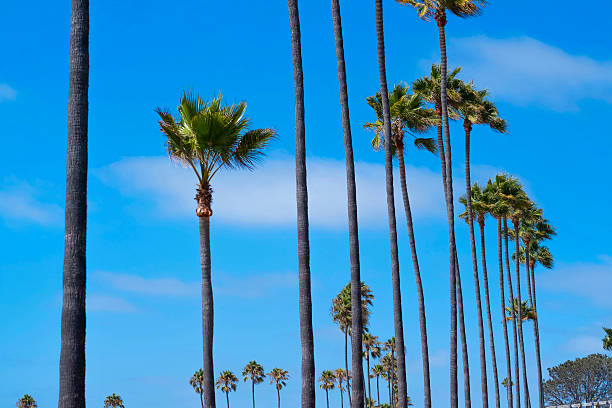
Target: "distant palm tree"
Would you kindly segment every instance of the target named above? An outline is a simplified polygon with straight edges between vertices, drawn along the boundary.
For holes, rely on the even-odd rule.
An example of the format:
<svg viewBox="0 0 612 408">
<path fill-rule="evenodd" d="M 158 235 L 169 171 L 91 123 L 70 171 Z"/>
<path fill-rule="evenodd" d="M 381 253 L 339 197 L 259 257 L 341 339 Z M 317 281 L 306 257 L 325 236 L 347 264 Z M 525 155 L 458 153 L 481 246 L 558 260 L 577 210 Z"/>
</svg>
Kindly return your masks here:
<svg viewBox="0 0 612 408">
<path fill-rule="evenodd" d="M 396 406 L 392 403 L 395 399 L 394 397 L 395 381 L 395 375 L 397 368 L 397 361 L 393 355 L 390 352 L 381 358 L 381 364 L 384 369 L 383 375 L 386 380 L 388 384 L 389 400 L 389 405 Z"/>
<path fill-rule="evenodd" d="M 302 388 L 301 393 L 301 408 L 315 408 L 315 378 L 314 345 L 312 323 L 312 303 L 311 290 L 309 232 L 307 179 L 306 170 L 305 127 L 304 106 L 304 91 L 301 46 L 301 35 L 298 4 L 298 0 L 288 0 L 288 5 L 291 36 L 295 105 L 295 145 L 296 179 L 297 230 L 298 252 L 299 310 L 300 319 L 301 365 Z"/>
<path fill-rule="evenodd" d="M 375 358 L 379 358 L 381 354 L 380 347 L 380 342 L 378 341 L 378 337 L 366 332 L 367 333 L 363 333 L 363 342 L 362 340 L 363 348 L 363 354 L 366 359 L 367 366 L 368 388 L 368 399 L 372 400 L 371 396 L 370 371 L 370 357 Z"/>
<path fill-rule="evenodd" d="M 319 380 L 321 389 L 325 390 L 326 396 L 327 408 L 329 408 L 329 398 L 328 394 L 329 390 L 333 390 L 335 388 L 335 384 L 336 378 L 334 372 L 328 370 L 323 371 Z"/>
<path fill-rule="evenodd" d="M 379 377 L 384 374 L 384 368 L 381 364 L 377 364 L 372 368 L 372 372 L 371 376 L 372 378 L 376 378 L 377 394 L 377 405 L 381 404 L 380 398 L 379 385 Z"/>
<path fill-rule="evenodd" d="M 189 383 L 193 388 L 196 393 L 199 394 L 201 402 L 201 407 L 204 408 L 203 397 L 203 389 L 204 377 L 204 373 L 202 369 L 199 369 L 199 370 L 195 372 L 193 376 L 190 378 Z"/>
<path fill-rule="evenodd" d="M 236 383 L 238 382 L 238 378 L 229 370 L 224 370 L 226 371 L 222 371 L 216 381 L 216 387 L 226 394 L 227 408 L 229 408 L 229 392 L 236 390 Z"/>
<path fill-rule="evenodd" d="M 243 368 L 242 375 L 245 382 L 249 380 L 252 382 L 252 398 L 253 408 L 255 408 L 255 394 L 254 396 L 255 385 L 263 382 L 265 377 L 264 370 L 262 366 L 255 361 L 251 361 Z"/>
<path fill-rule="evenodd" d="M 61 345 L 59 371 L 59 395 L 58 408 L 81 408 L 85 406 L 85 387 L 86 289 L 86 251 L 87 205 L 88 141 L 88 102 L 89 68 L 89 0 L 72 0 L 70 28 L 69 79 L 67 138 L 66 185 L 65 218 L 65 233 L 63 275 L 63 295 L 61 321 Z"/>
<path fill-rule="evenodd" d="M 603 329 L 605 333 L 605 337 L 602 340 L 603 344 L 603 348 L 606 350 L 612 350 L 612 329 L 603 327 Z"/>
<path fill-rule="evenodd" d="M 250 120 L 244 116 L 246 108 L 245 102 L 227 106 L 223 106 L 221 95 L 207 102 L 194 94 L 184 93 L 178 108 L 180 116 L 175 119 L 167 110 L 155 109 L 161 119 L 159 123 L 161 131 L 167 138 L 167 147 L 169 156 L 193 169 L 198 181 L 196 199 L 198 203 L 196 213 L 199 219 L 201 264 L 202 274 L 202 300 L 204 399 L 206 406 L 214 408 L 213 337 L 214 310 L 211 277 L 210 244 L 210 224 L 212 196 L 211 181 L 220 169 L 237 168 L 254 169 L 264 155 L 264 150 L 275 137 L 275 131 L 267 128 L 249 130 Z"/>
<path fill-rule="evenodd" d="M 347 371 L 341 368 L 339 368 L 334 371 L 334 374 L 338 383 L 338 388 L 340 392 L 341 402 L 341 408 L 343 408 L 343 392 L 344 390 L 343 385 L 343 381 L 347 381 L 347 383 L 350 376 L 350 372 L 347 373 Z"/>
<path fill-rule="evenodd" d="M 274 385 L 277 391 L 278 403 L 278 408 L 280 408 L 280 391 L 286 384 L 286 382 L 289 378 L 288 371 L 283 369 L 278 368 L 274 368 L 271 372 L 267 373 L 267 376 L 270 377 L 270 384 Z"/>
<path fill-rule="evenodd" d="M 521 321 L 523 322 L 530 321 L 534 321 L 536 318 L 536 313 L 534 308 L 529 305 L 529 301 L 525 300 L 520 303 L 521 315 Z M 509 305 L 505 307 L 507 313 L 506 320 L 511 320 L 517 317 L 519 308 L 518 299 L 515 298 L 513 304 L 513 311 Z"/>
<path fill-rule="evenodd" d="M 104 402 L 104 408 L 124 408 L 124 405 L 122 400 L 120 396 L 113 393 L 112 395 L 106 397 L 105 401 Z"/>
<path fill-rule="evenodd" d="M 37 403 L 34 399 L 33 397 L 26 393 L 23 397 L 18 399 L 16 404 L 17 408 L 36 408 L 38 407 Z"/>
</svg>

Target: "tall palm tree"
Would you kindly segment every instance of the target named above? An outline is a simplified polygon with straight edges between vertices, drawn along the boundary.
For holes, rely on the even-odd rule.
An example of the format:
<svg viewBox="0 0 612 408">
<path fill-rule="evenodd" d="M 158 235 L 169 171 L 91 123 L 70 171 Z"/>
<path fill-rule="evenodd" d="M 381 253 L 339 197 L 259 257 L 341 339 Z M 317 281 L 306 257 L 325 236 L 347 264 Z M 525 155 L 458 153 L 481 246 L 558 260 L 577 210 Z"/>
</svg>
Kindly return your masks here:
<svg viewBox="0 0 612 408">
<path fill-rule="evenodd" d="M 391 261 L 393 294 L 394 328 L 395 336 L 397 343 L 399 395 L 399 408 L 407 408 L 406 398 L 407 390 L 402 311 L 401 304 L 401 293 L 396 222 L 393 182 L 392 154 L 391 137 L 391 122 L 386 73 L 385 54 L 382 0 L 375 0 L 377 46 L 380 86 L 380 92 L 382 97 L 383 126 L 385 138 L 384 148 L 385 152 L 385 170 L 389 232 Z"/>
<path fill-rule="evenodd" d="M 262 383 L 265 377 L 264 370 L 262 366 L 253 360 L 248 363 L 244 368 L 242 372 L 243 379 L 245 382 L 250 380 L 252 384 L 252 398 L 253 408 L 255 408 L 255 394 L 254 396 L 255 384 Z"/>
<path fill-rule="evenodd" d="M 329 398 L 328 394 L 329 390 L 333 390 L 335 387 L 335 382 L 336 378 L 334 373 L 330 370 L 324 370 L 319 378 L 320 388 L 326 391 L 326 396 L 327 408 L 329 408 Z"/>
<path fill-rule="evenodd" d="M 189 383 L 193 388 L 196 393 L 199 394 L 201 402 L 201 407 L 204 408 L 203 397 L 203 393 L 204 373 L 202 369 L 199 369 L 199 370 L 195 372 L 193 376 L 190 378 Z"/>
<path fill-rule="evenodd" d="M 395 401 L 394 394 L 396 379 L 397 364 L 397 360 L 390 352 L 381 358 L 381 364 L 384 370 L 384 376 L 387 381 L 388 385 L 389 399 L 389 405 L 395 406 L 392 401 Z"/>
<path fill-rule="evenodd" d="M 341 408 L 343 408 L 343 393 L 344 389 L 343 385 L 343 381 L 347 381 L 347 384 L 351 373 L 341 368 L 339 368 L 334 371 L 334 374 L 338 383 L 338 388 L 340 392 L 341 402 Z"/>
<path fill-rule="evenodd" d="M 252 170 L 262 158 L 264 150 L 275 137 L 275 131 L 271 129 L 255 129 L 249 130 L 250 120 L 244 116 L 246 108 L 245 102 L 227 106 L 223 106 L 221 95 L 207 102 L 196 95 L 184 93 L 178 108 L 180 116 L 175 119 L 168 110 L 155 109 L 161 119 L 159 123 L 161 131 L 167 138 L 167 147 L 169 156 L 193 169 L 198 181 L 196 199 L 198 203 L 196 213 L 199 219 L 202 284 L 203 367 L 204 375 L 204 401 L 207 408 L 215 408 L 213 361 L 213 331 L 214 311 L 211 278 L 210 243 L 210 224 L 212 196 L 211 180 L 221 168 L 243 168 Z"/>
<path fill-rule="evenodd" d="M 603 329 L 605 333 L 605 337 L 602 340 L 603 344 L 603 348 L 606 350 L 612 350 L 612 329 L 603 327 Z"/>
<path fill-rule="evenodd" d="M 364 325 L 359 304 L 361 298 L 359 244 L 355 174 L 347 86 L 346 71 L 344 55 L 342 27 L 339 0 L 331 0 L 332 16 L 333 20 L 338 76 L 345 159 L 347 186 L 347 202 L 349 233 L 349 242 L 352 291 L 352 306 L 353 310 L 351 326 L 353 333 L 362 333 Z M 361 351 L 362 347 L 362 337 L 357 335 L 351 337 L 352 355 L 352 365 L 354 372 L 359 373 L 356 377 L 353 384 L 353 399 L 358 404 L 362 404 L 364 397 L 364 387 Z"/>
<path fill-rule="evenodd" d="M 277 391 L 278 404 L 278 408 L 282 407 L 281 406 L 280 397 L 280 391 L 286 384 L 289 378 L 288 371 L 280 368 L 273 368 L 270 372 L 266 374 L 270 379 L 270 384 L 274 385 Z"/>
<path fill-rule="evenodd" d="M 121 397 L 119 396 L 114 393 L 111 395 L 106 397 L 105 401 L 104 402 L 104 408 L 124 408 L 124 405 Z"/>
<path fill-rule="evenodd" d="M 34 399 L 33 397 L 26 393 L 23 397 L 18 399 L 16 403 L 16 407 L 19 408 L 36 408 L 38 407 L 37 403 Z"/>
<path fill-rule="evenodd" d="M 377 364 L 372 368 L 372 372 L 371 376 L 372 378 L 376 378 L 377 394 L 377 405 L 381 404 L 380 398 L 379 385 L 379 380 L 380 376 L 384 374 L 384 369 L 383 365 L 379 364 Z"/>
<path fill-rule="evenodd" d="M 367 366 L 368 390 L 368 399 L 372 399 L 371 393 L 370 374 L 370 357 L 375 358 L 379 358 L 381 354 L 380 346 L 380 342 L 378 341 L 378 337 L 364 331 L 362 345 L 363 343 L 363 354 L 366 360 Z"/>
<path fill-rule="evenodd" d="M 226 394 L 227 408 L 229 408 L 229 393 L 236 390 L 236 386 L 239 379 L 229 370 L 224 370 L 226 371 L 222 371 L 216 381 L 217 390 L 219 389 Z"/>
<path fill-rule="evenodd" d="M 312 323 L 312 305 L 310 271 L 310 259 L 307 182 L 306 169 L 305 134 L 304 105 L 304 92 L 301 47 L 301 37 L 298 4 L 298 0 L 288 0 L 288 5 L 291 35 L 295 101 L 295 144 L 296 178 L 297 225 L 298 247 L 298 264 L 300 331 L 302 366 L 301 408 L 315 408 L 315 380 L 314 345 Z"/>
<path fill-rule="evenodd" d="M 400 182 L 409 238 L 410 247 L 416 284 L 419 309 L 419 315 L 424 388 L 424 399 L 426 407 L 431 405 L 431 398 L 429 364 L 425 304 L 421 277 L 416 247 L 411 209 L 407 187 L 404 157 L 404 136 L 407 131 L 414 137 L 414 145 L 419 149 L 427 149 L 433 153 L 437 150 L 433 139 L 418 137 L 414 134 L 426 131 L 435 124 L 437 119 L 435 111 L 425 107 L 423 98 L 419 94 L 409 95 L 407 86 L 397 84 L 389 94 L 389 100 L 391 120 L 391 129 L 392 151 L 398 159 L 400 174 Z M 367 102 L 374 110 L 376 114 L 376 122 L 365 122 L 364 127 L 376 132 L 372 144 L 376 151 L 382 147 L 384 128 L 383 124 L 382 99 L 380 92 L 377 92 L 375 96 L 368 97 Z"/>
<path fill-rule="evenodd" d="M 86 289 L 86 237 L 87 215 L 88 129 L 88 90 L 89 68 L 89 0 L 72 0 L 70 39 L 68 122 L 66 180 L 65 233 L 65 246 L 63 270 L 63 295 L 61 325 L 61 339 L 59 393 L 58 408 L 81 408 L 85 406 L 85 383 Z"/>
</svg>

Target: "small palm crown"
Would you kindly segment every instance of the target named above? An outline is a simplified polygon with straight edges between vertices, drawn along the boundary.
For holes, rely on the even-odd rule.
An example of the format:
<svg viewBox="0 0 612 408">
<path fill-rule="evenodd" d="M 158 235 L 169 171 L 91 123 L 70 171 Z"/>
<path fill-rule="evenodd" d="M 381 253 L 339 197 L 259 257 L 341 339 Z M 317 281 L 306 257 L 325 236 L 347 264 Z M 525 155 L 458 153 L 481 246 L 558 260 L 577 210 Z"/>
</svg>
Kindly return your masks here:
<svg viewBox="0 0 612 408">
<path fill-rule="evenodd" d="M 216 381 L 217 388 L 226 393 L 236 390 L 236 383 L 238 379 L 231 371 L 227 370 L 222 371 Z"/>
<path fill-rule="evenodd" d="M 335 384 L 336 378 L 335 373 L 330 370 L 326 370 L 324 371 L 323 371 L 320 378 L 319 379 L 320 384 L 320 388 L 326 390 L 331 390 L 335 388 Z"/>
<path fill-rule="evenodd" d="M 266 374 L 270 377 L 270 384 L 273 384 L 277 390 L 282 389 L 286 384 L 286 382 L 289 378 L 288 371 L 280 368 L 275 368 L 270 372 Z"/>
<path fill-rule="evenodd" d="M 447 10 L 461 18 L 478 16 L 486 4 L 486 0 L 397 0 L 398 3 L 412 6 L 423 20 L 428 21 L 434 18 L 440 26 L 446 24 L 445 15 L 445 11 Z"/>
<path fill-rule="evenodd" d="M 111 395 L 106 397 L 104 404 L 104 408 L 124 408 L 124 405 L 121 397 L 119 396 L 114 393 Z"/>
<path fill-rule="evenodd" d="M 258 384 L 264 381 L 265 376 L 263 367 L 255 361 L 250 361 L 245 367 L 242 372 L 243 379 L 245 382 L 251 380 L 254 384 Z"/>
</svg>

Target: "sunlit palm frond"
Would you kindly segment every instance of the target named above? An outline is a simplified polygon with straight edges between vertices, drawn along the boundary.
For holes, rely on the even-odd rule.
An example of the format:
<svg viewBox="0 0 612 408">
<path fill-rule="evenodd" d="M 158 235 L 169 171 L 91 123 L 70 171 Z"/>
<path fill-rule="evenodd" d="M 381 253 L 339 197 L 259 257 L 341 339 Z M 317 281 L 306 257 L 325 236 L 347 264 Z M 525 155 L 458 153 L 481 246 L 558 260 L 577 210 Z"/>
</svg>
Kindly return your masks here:
<svg viewBox="0 0 612 408">
<path fill-rule="evenodd" d="M 272 141 L 276 139 L 276 132 L 272 129 L 255 129 L 246 132 L 241 136 L 231 156 L 230 165 L 237 167 L 242 167 L 251 170 L 256 166 L 265 155 L 264 150 L 270 143 Z"/>
</svg>

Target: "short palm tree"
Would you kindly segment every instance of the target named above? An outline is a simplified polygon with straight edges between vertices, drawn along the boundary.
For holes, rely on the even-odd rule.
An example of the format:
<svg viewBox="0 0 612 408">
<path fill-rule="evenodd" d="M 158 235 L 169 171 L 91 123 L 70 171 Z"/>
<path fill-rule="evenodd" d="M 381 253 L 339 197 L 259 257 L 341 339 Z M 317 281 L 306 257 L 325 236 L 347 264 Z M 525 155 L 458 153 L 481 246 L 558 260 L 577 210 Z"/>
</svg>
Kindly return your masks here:
<svg viewBox="0 0 612 408">
<path fill-rule="evenodd" d="M 168 110 L 155 109 L 161 119 L 159 123 L 161 131 L 167 138 L 166 146 L 170 157 L 193 169 L 198 181 L 195 198 L 197 202 L 196 214 L 199 219 L 201 263 L 202 275 L 202 300 L 204 399 L 206 407 L 214 407 L 213 336 L 213 326 L 214 316 L 211 277 L 210 244 L 210 219 L 213 213 L 211 208 L 212 196 L 211 180 L 222 169 L 242 168 L 252 170 L 263 157 L 265 148 L 275 137 L 275 131 L 271 129 L 249 129 L 250 119 L 245 117 L 246 103 L 242 102 L 232 105 L 223 105 L 221 95 L 207 102 L 194 94 L 184 93 L 178 108 L 180 117 L 174 118 Z"/>
<path fill-rule="evenodd" d="M 344 390 L 343 383 L 345 380 L 348 384 L 348 380 L 350 377 L 350 373 L 345 370 L 341 368 L 339 368 L 334 371 L 335 378 L 338 383 L 338 388 L 340 392 L 341 402 L 341 408 L 343 408 L 343 394 Z"/>
<path fill-rule="evenodd" d="M 216 381 L 216 387 L 226 394 L 227 408 L 229 408 L 229 393 L 236 390 L 238 379 L 234 374 L 234 373 L 228 370 L 224 370 L 226 371 L 222 371 Z"/>
<path fill-rule="evenodd" d="M 265 377 L 264 370 L 262 366 L 255 361 L 251 361 L 243 368 L 242 375 L 245 382 L 250 380 L 252 384 L 252 398 L 253 408 L 255 408 L 255 398 L 254 393 L 255 389 L 255 385 L 263 382 Z"/>
<path fill-rule="evenodd" d="M 612 329 L 603 327 L 603 329 L 605 333 L 605 337 L 602 340 L 603 344 L 603 348 L 606 350 L 612 350 Z"/>
<path fill-rule="evenodd" d="M 191 378 L 190 377 L 189 383 L 193 388 L 196 393 L 199 394 L 201 402 L 201 407 L 204 408 L 203 397 L 203 389 L 204 377 L 204 373 L 202 369 L 199 369 L 199 370 L 195 372 Z"/>
<path fill-rule="evenodd" d="M 372 374 L 370 375 L 372 378 L 376 378 L 377 394 L 377 405 L 381 405 L 380 397 L 379 384 L 379 380 L 380 376 L 384 374 L 385 369 L 384 369 L 383 365 L 379 364 L 377 364 L 373 366 L 372 370 Z"/>
<path fill-rule="evenodd" d="M 330 370 L 324 370 L 319 378 L 320 388 L 326 391 L 326 396 L 327 408 L 329 408 L 329 398 L 328 394 L 329 390 L 333 390 L 335 388 L 335 384 L 336 378 L 334 373 Z"/>
<path fill-rule="evenodd" d="M 363 345 L 363 354 L 366 360 L 367 369 L 368 387 L 368 399 L 372 399 L 371 395 L 370 372 L 370 358 L 379 358 L 381 354 L 380 343 L 378 340 L 378 336 L 375 336 L 369 333 L 365 332 L 363 335 L 362 343 Z"/>
<path fill-rule="evenodd" d="M 267 375 L 270 379 L 270 384 L 274 385 L 277 391 L 278 404 L 278 408 L 280 408 L 281 404 L 280 399 L 280 391 L 286 384 L 289 378 L 288 371 L 283 369 L 278 368 L 274 368 L 271 372 L 267 373 Z"/>
<path fill-rule="evenodd" d="M 33 397 L 26 393 L 23 397 L 18 399 L 16 405 L 17 408 L 36 408 L 38 407 L 37 403 L 34 399 Z"/>
<path fill-rule="evenodd" d="M 124 405 L 121 397 L 119 396 L 114 393 L 111 395 L 106 397 L 105 401 L 104 402 L 104 408 L 124 408 Z"/>
</svg>

